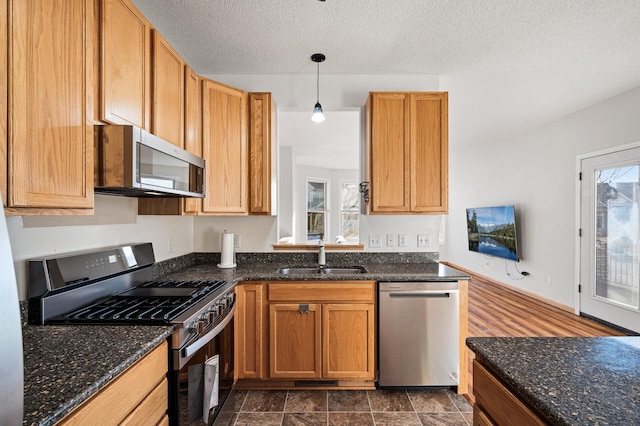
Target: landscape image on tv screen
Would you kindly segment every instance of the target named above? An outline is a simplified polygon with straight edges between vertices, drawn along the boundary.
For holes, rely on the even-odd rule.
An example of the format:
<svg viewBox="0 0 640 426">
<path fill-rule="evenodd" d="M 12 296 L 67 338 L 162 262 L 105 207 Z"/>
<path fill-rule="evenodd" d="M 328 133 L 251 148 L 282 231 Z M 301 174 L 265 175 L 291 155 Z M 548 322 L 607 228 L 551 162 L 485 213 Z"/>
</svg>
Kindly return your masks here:
<svg viewBox="0 0 640 426">
<path fill-rule="evenodd" d="M 471 208 L 466 209 L 467 219 L 468 240 L 469 250 L 480 253 L 516 261 L 519 260 L 517 245 L 515 211 L 514 206 L 497 206 L 493 207 Z"/>
</svg>

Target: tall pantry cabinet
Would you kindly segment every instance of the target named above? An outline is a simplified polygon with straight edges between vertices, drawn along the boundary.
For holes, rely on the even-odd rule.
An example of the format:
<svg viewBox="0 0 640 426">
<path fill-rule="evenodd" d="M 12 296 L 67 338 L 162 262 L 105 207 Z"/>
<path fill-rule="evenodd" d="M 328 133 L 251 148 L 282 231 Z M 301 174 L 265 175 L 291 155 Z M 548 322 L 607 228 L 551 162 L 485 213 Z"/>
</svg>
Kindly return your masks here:
<svg viewBox="0 0 640 426">
<path fill-rule="evenodd" d="M 60 0 L 52 1 L 30 0 L 3 1 L 0 7 L 3 33 L 2 62 L 8 62 L 2 73 L 2 116 L 9 118 L 0 124 L 3 146 L 3 180 L 9 176 L 2 188 L 6 193 L 7 214 L 71 213 L 76 214 L 91 214 L 93 205 L 93 41 L 95 28 L 93 0 Z"/>
<path fill-rule="evenodd" d="M 448 94 L 444 92 L 374 92 L 369 95 L 366 107 L 366 120 L 367 144 L 365 148 L 365 181 L 369 182 L 370 197 L 369 214 L 445 214 L 448 209 Z"/>
</svg>

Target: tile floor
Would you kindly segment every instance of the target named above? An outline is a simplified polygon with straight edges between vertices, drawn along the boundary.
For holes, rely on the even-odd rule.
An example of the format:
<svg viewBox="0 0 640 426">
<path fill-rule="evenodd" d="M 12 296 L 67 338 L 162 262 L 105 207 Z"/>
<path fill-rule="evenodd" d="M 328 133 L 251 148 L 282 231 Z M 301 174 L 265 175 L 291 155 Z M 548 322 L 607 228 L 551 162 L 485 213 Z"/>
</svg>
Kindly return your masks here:
<svg viewBox="0 0 640 426">
<path fill-rule="evenodd" d="M 237 391 L 235 404 L 237 411 L 234 425 L 275 425 L 282 426 L 305 425 L 396 425 L 401 426 L 424 425 L 448 425 L 463 426 L 472 425 L 472 407 L 465 398 L 447 390 L 395 390 L 355 391 L 340 390 L 336 391 Z"/>
</svg>

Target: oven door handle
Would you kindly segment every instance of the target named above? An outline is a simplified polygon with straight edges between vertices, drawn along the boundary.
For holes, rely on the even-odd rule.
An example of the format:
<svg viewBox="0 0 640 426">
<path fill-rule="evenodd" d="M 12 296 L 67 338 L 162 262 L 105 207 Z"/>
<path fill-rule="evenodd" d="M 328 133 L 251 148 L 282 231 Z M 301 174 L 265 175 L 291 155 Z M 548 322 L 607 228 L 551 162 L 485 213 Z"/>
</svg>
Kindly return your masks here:
<svg viewBox="0 0 640 426">
<path fill-rule="evenodd" d="M 230 313 L 225 317 L 221 323 L 216 326 L 210 331 L 196 340 L 195 342 L 191 343 L 192 339 L 189 340 L 184 346 L 180 348 L 180 352 L 181 358 L 189 358 L 195 354 L 195 353 L 209 342 L 227 326 L 234 316 L 235 310 L 235 303 Z"/>
</svg>

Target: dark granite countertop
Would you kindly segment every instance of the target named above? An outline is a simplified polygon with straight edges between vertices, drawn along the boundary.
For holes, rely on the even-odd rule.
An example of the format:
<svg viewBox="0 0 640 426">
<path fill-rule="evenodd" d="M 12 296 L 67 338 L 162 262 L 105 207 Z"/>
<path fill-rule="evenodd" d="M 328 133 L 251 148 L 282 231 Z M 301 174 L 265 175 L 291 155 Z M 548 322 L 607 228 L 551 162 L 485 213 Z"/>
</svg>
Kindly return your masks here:
<svg viewBox="0 0 640 426">
<path fill-rule="evenodd" d="M 281 262 L 256 262 L 238 263 L 238 267 L 227 269 L 222 269 L 213 264 L 201 264 L 186 268 L 180 271 L 169 274 L 164 278 L 187 280 L 210 279 L 224 279 L 228 281 L 287 280 L 303 281 L 330 280 L 364 280 L 387 281 L 455 281 L 463 279 L 469 279 L 469 275 L 447 266 L 436 262 L 420 263 L 353 263 L 327 264 L 327 267 L 336 266 L 346 267 L 355 266 L 363 266 L 367 272 L 360 274 L 278 274 L 278 269 L 286 267 L 316 266 L 311 263 Z"/>
<path fill-rule="evenodd" d="M 506 383 L 517 396 L 534 408 L 550 423 L 556 425 L 640 425 L 640 337 L 567 337 L 513 338 L 508 337 L 490 338 L 467 338 L 467 345 L 492 372 Z"/>
<path fill-rule="evenodd" d="M 68 325 L 54 326 L 50 325 L 40 326 L 23 326 L 24 368 L 24 410 L 23 425 L 52 425 L 99 390 L 117 375 L 164 341 L 174 331 L 172 326 L 104 326 L 94 325 L 84 326 Z"/>
</svg>

